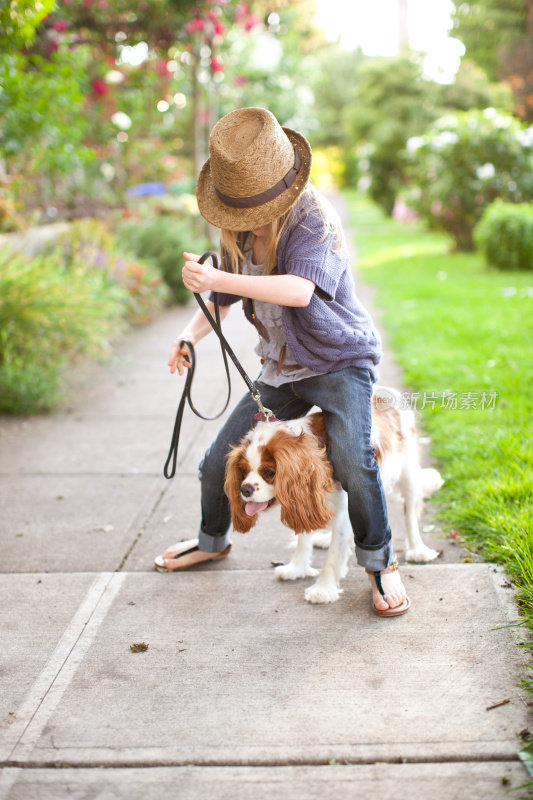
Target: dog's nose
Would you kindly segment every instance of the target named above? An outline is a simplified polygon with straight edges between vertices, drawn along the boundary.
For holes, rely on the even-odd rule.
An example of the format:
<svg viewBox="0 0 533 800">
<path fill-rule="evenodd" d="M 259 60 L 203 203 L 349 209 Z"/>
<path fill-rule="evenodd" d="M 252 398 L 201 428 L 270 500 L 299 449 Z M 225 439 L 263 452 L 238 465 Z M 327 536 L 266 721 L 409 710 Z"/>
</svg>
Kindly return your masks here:
<svg viewBox="0 0 533 800">
<path fill-rule="evenodd" d="M 253 485 L 249 483 L 245 483 L 241 485 L 241 489 L 240 490 L 243 497 L 247 498 L 251 497 L 255 490 Z"/>
</svg>

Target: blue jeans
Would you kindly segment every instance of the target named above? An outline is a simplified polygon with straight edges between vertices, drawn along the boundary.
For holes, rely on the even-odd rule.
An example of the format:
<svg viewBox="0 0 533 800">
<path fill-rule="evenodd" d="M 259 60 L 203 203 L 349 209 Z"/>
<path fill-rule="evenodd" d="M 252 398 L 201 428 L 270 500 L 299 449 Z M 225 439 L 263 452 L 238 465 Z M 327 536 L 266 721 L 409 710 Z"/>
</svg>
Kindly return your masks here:
<svg viewBox="0 0 533 800">
<path fill-rule="evenodd" d="M 279 420 L 294 419 L 305 415 L 315 404 L 323 411 L 329 440 L 328 454 L 334 469 L 334 475 L 347 493 L 350 519 L 354 533 L 357 562 L 369 570 L 380 570 L 386 568 L 392 559 L 391 534 L 385 498 L 378 467 L 370 441 L 372 381 L 368 371 L 354 366 L 340 371 L 316 376 L 274 387 L 258 382 L 263 405 L 271 409 Z M 241 399 L 206 454 L 200 466 L 202 519 L 199 536 L 199 549 L 208 552 L 220 552 L 229 545 L 230 514 L 228 500 L 223 490 L 225 457 L 230 446 L 237 443 L 254 424 L 254 415 L 258 410 L 255 402 L 249 393 Z"/>
</svg>

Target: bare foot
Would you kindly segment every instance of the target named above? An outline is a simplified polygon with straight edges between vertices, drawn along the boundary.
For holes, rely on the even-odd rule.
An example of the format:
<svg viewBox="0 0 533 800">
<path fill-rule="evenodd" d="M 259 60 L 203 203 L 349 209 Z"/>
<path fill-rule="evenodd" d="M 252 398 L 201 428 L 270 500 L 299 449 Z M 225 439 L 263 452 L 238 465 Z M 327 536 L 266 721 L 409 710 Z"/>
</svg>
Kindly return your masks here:
<svg viewBox="0 0 533 800">
<path fill-rule="evenodd" d="M 176 543 L 168 548 L 162 555 L 157 556 L 154 562 L 157 570 L 162 572 L 171 571 L 182 570 L 206 561 L 219 560 L 225 557 L 229 554 L 231 548 L 231 544 L 223 551 L 214 553 L 198 550 L 198 539 L 193 539 Z"/>
</svg>

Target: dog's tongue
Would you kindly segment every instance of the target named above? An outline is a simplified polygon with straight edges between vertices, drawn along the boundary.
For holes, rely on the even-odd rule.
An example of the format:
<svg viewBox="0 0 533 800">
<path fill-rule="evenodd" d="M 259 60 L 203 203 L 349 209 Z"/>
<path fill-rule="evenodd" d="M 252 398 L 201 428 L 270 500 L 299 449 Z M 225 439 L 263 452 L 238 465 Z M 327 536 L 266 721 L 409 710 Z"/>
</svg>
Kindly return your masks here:
<svg viewBox="0 0 533 800">
<path fill-rule="evenodd" d="M 261 511 L 265 510 L 268 505 L 268 501 L 262 502 L 250 502 L 246 503 L 245 507 L 246 515 L 252 516 Z"/>
</svg>

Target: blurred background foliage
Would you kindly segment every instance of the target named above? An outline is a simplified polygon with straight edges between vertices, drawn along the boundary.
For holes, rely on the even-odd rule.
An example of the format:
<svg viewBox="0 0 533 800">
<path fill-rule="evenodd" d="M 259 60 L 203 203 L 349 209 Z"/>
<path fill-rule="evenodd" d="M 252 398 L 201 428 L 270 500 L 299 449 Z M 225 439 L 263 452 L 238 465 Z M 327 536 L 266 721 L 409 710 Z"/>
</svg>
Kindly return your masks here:
<svg viewBox="0 0 533 800">
<path fill-rule="evenodd" d="M 397 56 L 375 58 L 328 41 L 317 23 L 315 0 L 140 0 L 136 5 L 126 0 L 8 0 L 0 6 L 0 223 L 1 245 L 10 248 L 1 268 L 20 275 L 19 260 L 48 254 L 39 268 L 67 278 L 73 261 L 89 275 L 103 268 L 86 257 L 89 238 L 99 241 L 108 278 L 131 296 L 121 307 L 129 320 L 147 321 L 165 300 L 184 302 L 188 296 L 181 283 L 180 251 L 205 247 L 213 236 L 199 217 L 194 196 L 195 177 L 207 155 L 208 133 L 219 117 L 239 106 L 267 106 L 283 124 L 300 130 L 309 138 L 314 150 L 313 180 L 321 187 L 331 183 L 365 191 L 386 213 L 400 219 L 423 218 L 429 227 L 447 230 L 457 250 L 475 247 L 474 229 L 486 208 L 495 200 L 527 205 L 533 198 L 533 0 L 455 2 L 451 34 L 464 44 L 465 52 L 453 82 L 441 83 L 426 74 L 424 53 L 410 50 L 406 41 L 399 41 Z M 13 349 L 6 340 L 0 352 L 0 371 Z M 24 313 L 24 293 L 18 293 L 19 313 L 10 305 L 10 314 Z M 46 249 L 37 245 L 44 236 Z"/>
<path fill-rule="evenodd" d="M 38 4 L 23 0 L 10 0 L 0 11 L 0 194 L 0 226 L 5 230 L 56 220 L 91 215 L 108 215 L 110 209 L 123 209 L 128 188 L 158 181 L 167 190 L 183 185 L 193 192 L 194 178 L 206 156 L 209 130 L 220 116 L 238 106 L 257 105 L 269 107 L 282 123 L 303 131 L 316 149 L 338 147 L 342 170 L 335 174 L 349 185 L 363 178 L 362 186 L 390 214 L 403 187 L 412 182 L 405 160 L 407 139 L 425 134 L 430 126 L 447 112 L 492 108 L 511 114 L 525 124 L 533 120 L 532 0 L 511 0 L 503 6 L 495 0 L 455 3 L 452 32 L 467 48 L 453 83 L 437 83 L 424 73 L 424 55 L 401 45 L 395 57 L 368 57 L 359 49 L 348 51 L 328 41 L 317 26 L 314 0 L 204 0 L 203 4 L 182 0 L 143 0 L 134 7 L 126 0 L 47 0 Z"/>
</svg>

